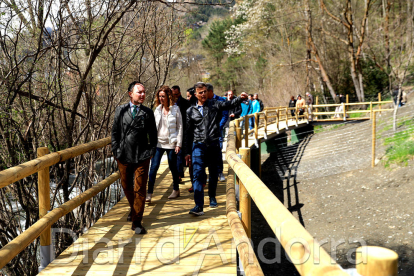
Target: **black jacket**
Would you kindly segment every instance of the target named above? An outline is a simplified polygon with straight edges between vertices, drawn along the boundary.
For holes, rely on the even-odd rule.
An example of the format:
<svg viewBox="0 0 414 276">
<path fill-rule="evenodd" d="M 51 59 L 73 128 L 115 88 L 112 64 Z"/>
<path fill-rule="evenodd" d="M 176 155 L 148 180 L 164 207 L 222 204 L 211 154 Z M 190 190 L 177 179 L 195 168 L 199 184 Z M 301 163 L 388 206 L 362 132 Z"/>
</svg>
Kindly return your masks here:
<svg viewBox="0 0 414 276">
<path fill-rule="evenodd" d="M 182 116 L 183 124 L 183 129 L 184 133 L 186 129 L 186 122 L 185 118 L 186 114 L 186 110 L 190 107 L 190 102 L 182 97 L 183 96 L 180 96 L 177 101 L 177 105 L 179 108 Z M 183 137 L 184 139 L 184 134 Z"/>
<path fill-rule="evenodd" d="M 296 100 L 290 100 L 289 103 L 289 105 L 287 106 L 292 107 L 296 107 Z"/>
<path fill-rule="evenodd" d="M 132 116 L 129 103 L 116 107 L 112 131 L 112 150 L 114 157 L 122 163 L 139 163 L 149 158 L 154 155 L 157 143 L 157 130 L 153 111 L 147 107 L 141 105 L 134 120 Z"/>
<path fill-rule="evenodd" d="M 232 120 L 240 118 L 240 116 L 242 112 L 242 110 L 241 105 L 236 105 L 236 106 L 230 109 L 229 110 L 229 115 L 233 114 L 236 116 L 232 117 L 229 117 L 230 121 L 232 121 Z M 234 97 L 233 99 L 235 99 Z"/>
<path fill-rule="evenodd" d="M 262 100 L 258 99 L 260 106 L 260 111 L 261 113 L 264 109 L 264 105 Z"/>
<path fill-rule="evenodd" d="M 192 146 L 194 142 L 206 143 L 208 145 L 212 144 L 219 141 L 220 134 L 219 125 L 223 109 L 224 110 L 228 110 L 236 106 L 240 106 L 242 99 L 239 97 L 229 101 L 222 102 L 215 100 L 207 100 L 203 106 L 203 117 L 197 108 L 197 104 L 190 107 L 186 112 L 186 129 L 184 143 L 184 154 L 187 155 L 192 153 Z"/>
</svg>

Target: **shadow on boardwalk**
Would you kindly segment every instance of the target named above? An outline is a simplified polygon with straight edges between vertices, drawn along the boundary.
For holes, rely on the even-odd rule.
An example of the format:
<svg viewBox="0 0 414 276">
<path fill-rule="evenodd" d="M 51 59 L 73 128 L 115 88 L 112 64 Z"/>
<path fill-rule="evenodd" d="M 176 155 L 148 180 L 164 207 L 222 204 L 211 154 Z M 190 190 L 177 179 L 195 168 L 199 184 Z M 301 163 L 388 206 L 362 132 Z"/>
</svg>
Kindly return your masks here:
<svg viewBox="0 0 414 276">
<path fill-rule="evenodd" d="M 300 142 L 293 145 L 283 147 L 272 153 L 269 156 L 262 165 L 262 180 L 274 194 L 298 219 L 303 226 L 305 226 L 302 216 L 301 209 L 304 205 L 299 198 L 298 184 L 300 184 L 296 179 L 297 170 L 305 149 L 312 136 L 308 136 Z M 294 266 L 287 258 L 283 249 L 275 237 L 274 233 L 254 203 L 252 201 L 252 238 L 257 256 L 265 275 L 300 275 Z"/>
</svg>

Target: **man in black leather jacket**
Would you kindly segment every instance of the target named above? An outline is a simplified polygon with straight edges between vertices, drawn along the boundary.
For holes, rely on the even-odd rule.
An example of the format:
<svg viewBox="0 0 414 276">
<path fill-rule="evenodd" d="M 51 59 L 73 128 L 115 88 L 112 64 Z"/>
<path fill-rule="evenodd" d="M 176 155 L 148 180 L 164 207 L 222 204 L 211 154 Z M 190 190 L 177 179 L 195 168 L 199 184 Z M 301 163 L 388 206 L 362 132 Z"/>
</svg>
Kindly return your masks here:
<svg viewBox="0 0 414 276">
<path fill-rule="evenodd" d="M 131 208 L 131 212 L 128 220 L 132 221 L 132 229 L 137 234 L 145 234 L 147 230 L 141 225 L 145 205 L 146 189 L 150 159 L 154 155 L 157 143 L 157 132 L 154 114 L 152 110 L 142 105 L 145 99 L 145 89 L 143 85 L 135 81 L 128 86 L 128 93 L 130 98 L 130 102 L 117 107 L 115 113 L 111 136 L 112 140 L 112 152 L 118 164 L 121 177 L 121 182 L 122 186 Z"/>
<path fill-rule="evenodd" d="M 190 210 L 190 214 L 198 215 L 203 215 L 204 196 L 203 185 L 206 181 L 205 167 L 209 167 L 209 187 L 210 207 L 217 207 L 216 192 L 218 176 L 216 160 L 217 160 L 217 155 L 220 150 L 219 139 L 220 135 L 219 124 L 223 110 L 228 110 L 240 104 L 243 99 L 247 99 L 247 93 L 242 93 L 240 97 L 232 100 L 223 102 L 215 100 L 207 100 L 207 86 L 203 83 L 197 83 L 195 86 L 195 95 L 197 99 L 197 103 L 189 108 L 186 113 L 186 136 L 184 142 L 184 149 L 186 162 L 192 162 L 193 170 L 193 180 L 194 198 L 196 206 Z"/>
</svg>

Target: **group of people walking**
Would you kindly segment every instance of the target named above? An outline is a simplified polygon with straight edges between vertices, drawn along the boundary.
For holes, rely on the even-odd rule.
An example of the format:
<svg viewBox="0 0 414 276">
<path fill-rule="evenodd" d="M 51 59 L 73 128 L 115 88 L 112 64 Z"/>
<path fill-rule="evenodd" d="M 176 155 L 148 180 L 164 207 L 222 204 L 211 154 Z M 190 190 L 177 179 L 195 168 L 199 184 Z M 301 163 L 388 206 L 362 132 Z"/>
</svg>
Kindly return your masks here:
<svg viewBox="0 0 414 276">
<path fill-rule="evenodd" d="M 289 102 L 288 107 L 292 108 L 296 108 L 298 112 L 298 115 L 301 116 L 304 114 L 305 110 L 305 106 L 308 105 L 308 112 L 309 114 L 313 113 L 311 111 L 313 103 L 313 96 L 308 92 L 306 92 L 307 102 L 300 94 L 298 94 L 296 100 L 294 96 L 291 96 L 291 98 Z M 295 110 L 289 110 L 291 111 L 291 115 L 292 117 L 295 116 Z"/>
<path fill-rule="evenodd" d="M 173 190 L 168 199 L 174 199 L 180 196 L 179 184 L 184 174 L 183 167 L 185 163 L 189 168 L 192 185 L 190 192 L 194 192 L 194 198 L 195 206 L 188 213 L 199 216 L 204 214 L 204 187 L 207 183 L 206 166 L 209 170 L 208 190 L 209 200 L 209 206 L 213 208 L 217 207 L 216 192 L 218 180 L 224 181 L 222 153 L 223 133 L 228 121 L 236 119 L 242 115 L 242 102 L 248 101 L 247 93 L 241 93 L 240 97 L 235 97 L 233 91 L 227 91 L 227 98 L 223 98 L 214 94 L 213 86 L 200 82 L 187 91 L 187 100 L 181 96 L 180 87 L 176 86 L 171 87 L 163 86 L 157 91 L 155 99 L 156 107 L 154 111 L 143 105 L 146 95 L 145 85 L 135 81 L 128 86 L 130 102 L 117 107 L 115 113 L 112 131 L 112 152 L 118 164 L 122 186 L 129 203 L 131 210 L 127 220 L 132 222 L 132 229 L 137 234 L 145 234 L 146 230 L 142 224 L 145 202 L 151 202 L 157 173 L 164 153 L 166 153 L 173 180 Z M 255 100 L 252 95 L 252 109 Z"/>
</svg>

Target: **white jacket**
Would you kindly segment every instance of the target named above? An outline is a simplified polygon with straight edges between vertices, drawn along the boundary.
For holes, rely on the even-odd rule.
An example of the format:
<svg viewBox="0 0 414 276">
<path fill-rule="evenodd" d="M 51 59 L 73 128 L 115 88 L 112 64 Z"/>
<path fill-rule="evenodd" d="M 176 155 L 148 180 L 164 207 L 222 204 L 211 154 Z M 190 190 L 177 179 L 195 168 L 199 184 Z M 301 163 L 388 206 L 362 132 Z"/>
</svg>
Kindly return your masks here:
<svg viewBox="0 0 414 276">
<path fill-rule="evenodd" d="M 169 107 L 168 118 L 167 116 L 169 142 L 170 146 L 176 147 L 174 146 L 182 147 L 183 130 L 183 126 L 181 114 L 179 107 L 176 105 Z M 161 126 L 160 122 L 162 118 L 162 105 L 160 105 L 154 110 L 154 115 L 156 123 L 157 130 L 159 130 L 160 124 Z"/>
</svg>

